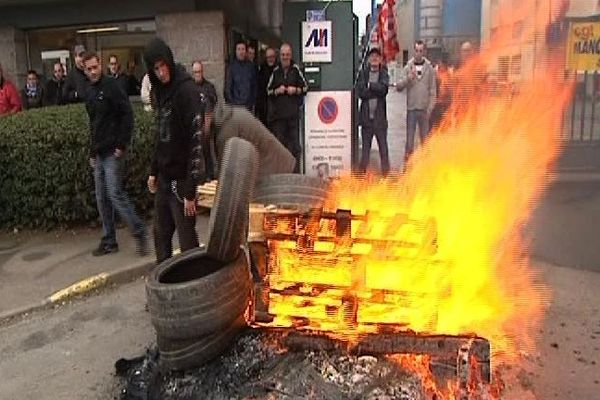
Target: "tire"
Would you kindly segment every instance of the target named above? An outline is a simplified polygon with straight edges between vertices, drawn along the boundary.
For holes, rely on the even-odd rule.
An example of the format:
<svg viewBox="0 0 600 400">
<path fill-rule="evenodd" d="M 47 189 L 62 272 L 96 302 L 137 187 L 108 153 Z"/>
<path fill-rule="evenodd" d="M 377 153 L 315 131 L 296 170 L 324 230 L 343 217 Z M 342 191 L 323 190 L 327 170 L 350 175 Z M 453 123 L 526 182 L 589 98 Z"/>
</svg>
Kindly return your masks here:
<svg viewBox="0 0 600 400">
<path fill-rule="evenodd" d="M 328 185 L 319 178 L 296 174 L 276 174 L 265 177 L 259 181 L 256 188 L 254 201 L 263 204 L 272 204 L 276 205 L 295 204 L 312 207 L 322 205 L 328 194 Z"/>
<path fill-rule="evenodd" d="M 157 343 L 160 354 L 159 362 L 162 367 L 171 370 L 185 370 L 198 367 L 217 357 L 227 350 L 239 332 L 247 325 L 243 314 L 235 319 L 230 325 L 221 331 L 196 338 L 184 340 L 176 340 L 167 338 L 157 335 Z"/>
<path fill-rule="evenodd" d="M 207 252 L 213 259 L 226 262 L 236 259 L 240 249 L 240 245 L 244 242 L 248 225 L 249 211 L 249 204 L 255 183 L 258 166 L 257 155 L 255 148 L 251 143 L 237 137 L 233 137 L 227 141 L 220 166 L 219 178 L 213 207 L 210 214 Z"/>
<path fill-rule="evenodd" d="M 146 297 L 152 323 L 158 335 L 165 338 L 178 339 L 188 339 L 217 332 L 230 325 L 239 315 L 244 313 L 248 305 L 252 282 L 245 254 L 241 251 L 235 261 L 225 264 L 211 259 L 203 249 L 192 249 L 161 264 L 150 276 L 146 284 Z"/>
</svg>

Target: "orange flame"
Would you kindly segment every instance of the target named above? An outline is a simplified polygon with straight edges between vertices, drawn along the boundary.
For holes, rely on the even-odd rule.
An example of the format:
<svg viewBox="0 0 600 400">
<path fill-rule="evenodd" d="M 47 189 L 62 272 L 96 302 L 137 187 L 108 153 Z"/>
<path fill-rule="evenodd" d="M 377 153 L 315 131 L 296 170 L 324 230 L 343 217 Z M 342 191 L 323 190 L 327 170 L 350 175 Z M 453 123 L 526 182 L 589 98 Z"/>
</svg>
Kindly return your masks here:
<svg viewBox="0 0 600 400">
<path fill-rule="evenodd" d="M 327 210 L 351 210 L 354 218 L 347 238 L 336 237 L 339 219 L 320 219 L 299 229 L 316 240 L 307 248 L 295 240 L 271 240 L 270 313 L 275 315 L 274 325 L 292 326 L 301 318 L 303 327 L 349 335 L 378 331 L 390 324 L 399 329 L 448 334 L 476 334 L 491 340 L 496 355 L 500 353 L 510 357 L 531 346 L 550 295 L 548 288 L 539 283 L 529 261 L 522 230 L 549 180 L 549 173 L 560 150 L 559 130 L 564 109 L 571 94 L 571 85 L 561 79 L 561 64 L 547 49 L 533 76 L 522 82 L 517 93 L 498 93 L 485 89 L 485 73 L 514 37 L 501 28 L 483 50 L 454 74 L 453 102 L 440 126 L 410 160 L 404 175 L 380 180 L 370 177 L 346 177 L 337 182 L 326 203 Z M 538 16 L 552 14 L 549 1 L 526 0 L 516 9 L 500 9 L 498 16 L 512 29 L 512 22 L 534 15 L 533 23 L 523 26 L 522 37 L 539 36 L 547 27 Z M 278 232 L 298 232 L 298 221 L 289 220 L 274 228 Z"/>
</svg>

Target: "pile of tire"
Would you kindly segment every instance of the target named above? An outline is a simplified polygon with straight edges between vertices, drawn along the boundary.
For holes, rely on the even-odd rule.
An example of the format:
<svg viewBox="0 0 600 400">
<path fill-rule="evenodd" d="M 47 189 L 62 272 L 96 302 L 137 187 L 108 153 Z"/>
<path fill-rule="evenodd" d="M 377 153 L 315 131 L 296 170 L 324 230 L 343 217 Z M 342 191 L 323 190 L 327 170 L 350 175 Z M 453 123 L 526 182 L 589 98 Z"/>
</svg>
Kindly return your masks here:
<svg viewBox="0 0 600 400">
<path fill-rule="evenodd" d="M 273 174 L 264 177 L 257 182 L 253 202 L 260 203 L 266 205 L 301 207 L 315 207 L 322 206 L 327 196 L 329 187 L 328 183 L 317 177 L 295 174 Z"/>
<path fill-rule="evenodd" d="M 152 323 L 156 331 L 161 367 L 171 370 L 184 370 L 200 366 L 219 355 L 228 348 L 236 336 L 246 325 L 245 315 L 248 307 L 253 284 L 250 274 L 247 254 L 240 248 L 244 242 L 248 224 L 248 211 L 257 172 L 257 155 L 254 146 L 245 140 L 234 137 L 226 143 L 221 164 L 214 206 L 210 214 L 207 248 L 192 249 L 165 261 L 152 272 L 146 283 L 146 297 Z"/>
</svg>

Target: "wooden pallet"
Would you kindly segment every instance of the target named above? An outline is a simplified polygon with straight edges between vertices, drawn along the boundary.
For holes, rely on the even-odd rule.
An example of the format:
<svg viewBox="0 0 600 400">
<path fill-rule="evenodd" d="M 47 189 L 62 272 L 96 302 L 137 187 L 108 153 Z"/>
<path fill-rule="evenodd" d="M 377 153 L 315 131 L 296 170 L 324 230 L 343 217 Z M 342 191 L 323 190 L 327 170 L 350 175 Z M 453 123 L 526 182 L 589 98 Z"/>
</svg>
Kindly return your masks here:
<svg viewBox="0 0 600 400">
<path fill-rule="evenodd" d="M 217 181 L 213 180 L 202 185 L 198 186 L 197 190 L 198 196 L 198 200 L 197 204 L 199 208 L 212 209 L 216 193 Z"/>
</svg>

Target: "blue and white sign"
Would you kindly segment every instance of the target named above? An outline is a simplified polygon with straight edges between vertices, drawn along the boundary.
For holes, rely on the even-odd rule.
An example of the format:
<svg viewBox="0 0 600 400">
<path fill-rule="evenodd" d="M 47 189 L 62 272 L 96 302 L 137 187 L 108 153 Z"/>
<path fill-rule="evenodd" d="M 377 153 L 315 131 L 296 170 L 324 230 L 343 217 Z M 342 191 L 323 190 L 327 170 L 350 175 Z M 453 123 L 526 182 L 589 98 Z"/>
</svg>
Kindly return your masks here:
<svg viewBox="0 0 600 400">
<path fill-rule="evenodd" d="M 315 21 L 313 22 L 302 22 L 302 43 L 303 47 L 302 54 L 302 63 L 321 62 L 332 62 L 332 21 Z"/>
</svg>

